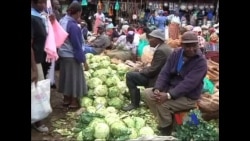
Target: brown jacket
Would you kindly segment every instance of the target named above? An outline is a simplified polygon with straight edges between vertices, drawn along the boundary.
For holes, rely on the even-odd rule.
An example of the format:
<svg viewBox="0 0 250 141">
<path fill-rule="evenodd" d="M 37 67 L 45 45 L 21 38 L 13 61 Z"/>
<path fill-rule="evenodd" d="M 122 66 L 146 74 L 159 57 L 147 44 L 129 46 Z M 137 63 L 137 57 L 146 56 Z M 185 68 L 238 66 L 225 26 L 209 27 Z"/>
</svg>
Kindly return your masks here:
<svg viewBox="0 0 250 141">
<path fill-rule="evenodd" d="M 143 70 L 139 72 L 150 79 L 150 83 L 149 81 L 148 87 L 153 87 L 155 82 L 157 78 L 159 73 L 160 73 L 161 69 L 167 61 L 168 58 L 172 52 L 172 50 L 169 46 L 164 43 L 162 44 L 155 50 L 151 64 L 151 66 L 149 67 L 143 68 Z"/>
</svg>

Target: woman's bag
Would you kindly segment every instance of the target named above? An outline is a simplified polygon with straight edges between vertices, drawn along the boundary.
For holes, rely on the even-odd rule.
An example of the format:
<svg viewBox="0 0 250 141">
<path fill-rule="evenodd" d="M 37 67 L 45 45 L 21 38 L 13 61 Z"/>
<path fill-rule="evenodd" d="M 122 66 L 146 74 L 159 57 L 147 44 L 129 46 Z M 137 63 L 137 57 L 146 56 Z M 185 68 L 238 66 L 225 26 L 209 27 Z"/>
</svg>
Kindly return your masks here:
<svg viewBox="0 0 250 141">
<path fill-rule="evenodd" d="M 47 117 L 52 111 L 52 109 L 50 103 L 50 81 L 49 79 L 45 79 L 45 80 L 38 81 L 36 87 L 34 82 L 33 84 L 32 82 L 31 87 L 31 123 L 34 123 L 43 119 Z"/>
</svg>

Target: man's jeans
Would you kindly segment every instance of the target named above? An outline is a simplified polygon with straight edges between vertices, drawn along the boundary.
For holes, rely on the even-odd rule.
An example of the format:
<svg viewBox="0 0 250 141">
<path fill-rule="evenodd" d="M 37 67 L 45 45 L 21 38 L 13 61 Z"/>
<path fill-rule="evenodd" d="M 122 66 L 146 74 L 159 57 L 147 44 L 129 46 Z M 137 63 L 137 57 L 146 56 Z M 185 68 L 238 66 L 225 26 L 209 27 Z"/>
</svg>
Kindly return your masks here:
<svg viewBox="0 0 250 141">
<path fill-rule="evenodd" d="M 96 54 L 97 54 L 95 50 L 93 49 L 94 48 L 88 45 L 84 45 L 83 48 L 85 52 L 86 53 L 90 53 L 95 55 Z"/>
</svg>

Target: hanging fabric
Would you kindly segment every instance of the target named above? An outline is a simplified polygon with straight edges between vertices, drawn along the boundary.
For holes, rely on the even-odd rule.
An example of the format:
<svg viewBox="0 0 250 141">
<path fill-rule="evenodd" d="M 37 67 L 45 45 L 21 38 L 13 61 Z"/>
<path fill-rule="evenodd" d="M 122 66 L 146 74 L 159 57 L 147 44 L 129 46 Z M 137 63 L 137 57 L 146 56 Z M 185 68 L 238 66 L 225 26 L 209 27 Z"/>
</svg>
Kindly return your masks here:
<svg viewBox="0 0 250 141">
<path fill-rule="evenodd" d="M 115 4 L 115 9 L 117 12 L 120 8 L 120 4 L 119 6 L 118 0 L 117 0 Z"/>
<path fill-rule="evenodd" d="M 113 16 L 113 5 L 111 3 L 109 6 L 109 16 Z"/>
<path fill-rule="evenodd" d="M 82 0 L 81 5 L 83 6 L 87 6 L 88 4 L 87 0 Z"/>
</svg>

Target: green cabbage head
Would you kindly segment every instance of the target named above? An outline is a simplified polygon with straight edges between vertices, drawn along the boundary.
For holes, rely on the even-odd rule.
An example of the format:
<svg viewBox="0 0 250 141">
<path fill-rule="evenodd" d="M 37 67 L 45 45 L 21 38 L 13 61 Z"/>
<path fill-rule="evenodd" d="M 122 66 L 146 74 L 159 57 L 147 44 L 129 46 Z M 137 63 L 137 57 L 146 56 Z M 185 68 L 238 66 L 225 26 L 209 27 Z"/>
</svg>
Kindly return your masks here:
<svg viewBox="0 0 250 141">
<path fill-rule="evenodd" d="M 110 101 L 108 103 L 109 106 L 112 106 L 116 108 L 117 109 L 121 109 L 123 105 L 123 101 L 117 97 L 110 99 Z"/>
<path fill-rule="evenodd" d="M 94 94 L 97 96 L 106 96 L 108 93 L 108 89 L 106 85 L 97 85 L 94 89 Z"/>
<path fill-rule="evenodd" d="M 96 107 L 100 105 L 105 106 L 107 105 L 107 99 L 106 101 L 105 97 L 96 97 L 93 103 L 93 106 Z"/>
<path fill-rule="evenodd" d="M 94 133 L 94 137 L 97 139 L 108 139 L 110 130 L 108 125 L 105 123 L 97 123 L 95 127 Z"/>
<path fill-rule="evenodd" d="M 143 127 L 139 130 L 139 136 L 147 136 L 154 135 L 154 132 L 152 128 L 147 126 Z"/>
<path fill-rule="evenodd" d="M 92 106 L 93 102 L 93 100 L 87 97 L 83 97 L 81 101 L 81 106 L 84 107 Z"/>
<path fill-rule="evenodd" d="M 102 85 L 102 81 L 98 78 L 91 78 L 87 83 L 88 87 L 92 89 L 99 85 Z"/>
</svg>

